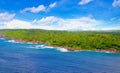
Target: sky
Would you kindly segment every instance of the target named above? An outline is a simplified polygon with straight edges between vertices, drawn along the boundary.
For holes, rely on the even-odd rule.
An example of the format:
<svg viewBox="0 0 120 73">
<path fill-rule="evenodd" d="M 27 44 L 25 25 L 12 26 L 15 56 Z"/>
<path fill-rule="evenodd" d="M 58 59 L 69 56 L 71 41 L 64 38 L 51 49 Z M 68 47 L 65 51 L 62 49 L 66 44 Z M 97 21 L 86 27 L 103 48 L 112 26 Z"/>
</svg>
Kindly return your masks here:
<svg viewBox="0 0 120 73">
<path fill-rule="evenodd" d="M 120 30 L 120 0 L 0 0 L 0 29 L 38 29 L 55 30 Z"/>
</svg>

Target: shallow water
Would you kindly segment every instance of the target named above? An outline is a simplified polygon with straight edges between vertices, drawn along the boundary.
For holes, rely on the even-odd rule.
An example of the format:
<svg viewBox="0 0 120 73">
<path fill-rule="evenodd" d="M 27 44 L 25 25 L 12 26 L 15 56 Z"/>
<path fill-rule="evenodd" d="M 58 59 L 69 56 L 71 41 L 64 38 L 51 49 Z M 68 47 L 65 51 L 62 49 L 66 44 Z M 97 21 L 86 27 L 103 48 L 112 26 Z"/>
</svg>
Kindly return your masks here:
<svg viewBox="0 0 120 73">
<path fill-rule="evenodd" d="M 116 53 L 104 53 L 94 52 L 84 51 L 74 52 L 70 52 L 64 51 L 66 52 L 61 52 L 61 51 L 51 47 L 47 47 L 43 45 L 37 44 L 27 43 L 29 44 L 23 43 L 19 43 L 7 42 L 8 40 L 1 39 L 0 42 L 0 73 L 120 73 L 120 54 Z M 38 46 L 40 47 L 35 47 L 33 46 Z"/>
</svg>

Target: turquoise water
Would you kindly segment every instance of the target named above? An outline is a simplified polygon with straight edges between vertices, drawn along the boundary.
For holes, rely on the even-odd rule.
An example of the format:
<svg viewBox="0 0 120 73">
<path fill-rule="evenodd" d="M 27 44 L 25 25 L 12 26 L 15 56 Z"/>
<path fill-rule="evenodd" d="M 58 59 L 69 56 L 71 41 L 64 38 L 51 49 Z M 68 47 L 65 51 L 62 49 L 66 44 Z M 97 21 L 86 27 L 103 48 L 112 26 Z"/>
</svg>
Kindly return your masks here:
<svg viewBox="0 0 120 73">
<path fill-rule="evenodd" d="M 0 42 L 0 73 L 120 73 L 120 54 L 116 53 L 108 53 L 90 52 L 86 51 L 72 52 L 62 52 L 54 48 L 44 47 L 43 45 L 39 45 L 40 47 L 36 48 L 33 46 L 39 46 L 36 44 L 16 43 L 8 42 L 8 40 L 1 39 Z"/>
</svg>

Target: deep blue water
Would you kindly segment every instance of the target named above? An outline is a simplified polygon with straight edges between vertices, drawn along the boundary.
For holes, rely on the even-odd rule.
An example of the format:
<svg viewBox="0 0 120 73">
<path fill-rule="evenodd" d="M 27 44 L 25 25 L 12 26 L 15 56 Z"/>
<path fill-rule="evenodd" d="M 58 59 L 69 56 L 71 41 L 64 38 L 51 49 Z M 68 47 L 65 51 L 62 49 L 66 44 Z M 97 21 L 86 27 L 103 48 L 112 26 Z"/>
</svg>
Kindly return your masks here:
<svg viewBox="0 0 120 73">
<path fill-rule="evenodd" d="M 116 53 L 108 53 L 90 52 L 86 51 L 74 52 L 62 52 L 55 49 L 46 48 L 42 47 L 37 49 L 29 47 L 31 46 L 35 46 L 39 44 L 35 44 L 17 43 L 7 42 L 7 40 L 0 40 L 0 73 L 120 73 L 120 54 Z"/>
</svg>

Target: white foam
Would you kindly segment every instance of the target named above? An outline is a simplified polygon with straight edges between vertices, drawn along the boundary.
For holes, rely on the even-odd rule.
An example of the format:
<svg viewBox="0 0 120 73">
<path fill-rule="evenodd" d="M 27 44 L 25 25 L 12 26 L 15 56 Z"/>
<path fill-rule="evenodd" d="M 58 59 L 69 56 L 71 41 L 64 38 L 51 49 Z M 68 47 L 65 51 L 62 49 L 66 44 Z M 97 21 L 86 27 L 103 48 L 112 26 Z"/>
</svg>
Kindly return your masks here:
<svg viewBox="0 0 120 73">
<path fill-rule="evenodd" d="M 45 45 L 33 45 L 31 46 L 27 47 L 29 48 L 39 49 L 43 49 Z"/>
<path fill-rule="evenodd" d="M 43 48 L 41 49 L 50 48 L 54 48 L 54 47 L 42 45 L 35 45 L 28 47 L 31 48 L 40 49 Z"/>
<path fill-rule="evenodd" d="M 112 53 L 108 51 L 107 51 L 106 53 Z"/>
<path fill-rule="evenodd" d="M 59 50 L 61 52 L 70 52 L 68 50 L 64 48 L 59 48 L 58 46 L 57 50 Z"/>
<path fill-rule="evenodd" d="M 55 49 L 61 52 L 69 52 L 67 49 L 58 47 L 56 48 L 51 46 L 41 45 L 32 45 L 34 46 L 29 46 L 28 48 L 41 49 Z"/>
<path fill-rule="evenodd" d="M 27 42 L 25 43 L 28 44 L 37 44 L 39 43 Z"/>
<path fill-rule="evenodd" d="M 0 38 L 2 40 L 6 38 Z"/>
<path fill-rule="evenodd" d="M 17 42 L 14 40 L 9 40 L 6 42 L 15 43 L 25 43 L 23 42 Z"/>
<path fill-rule="evenodd" d="M 41 45 L 32 45 L 26 48 L 28 48 L 41 49 L 46 49 L 44 48 L 51 49 L 55 49 L 61 52 L 69 52 L 67 49 L 59 47 L 54 47 L 45 45 L 39 44 Z M 17 42 L 14 40 L 9 40 L 6 42 L 17 43 L 25 43 L 23 42 Z M 28 42 L 25 44 L 38 44 L 36 43 Z"/>
<path fill-rule="evenodd" d="M 44 46 L 44 48 L 53 48 L 55 47 L 49 46 Z"/>
<path fill-rule="evenodd" d="M 15 43 L 15 40 L 9 40 L 6 42 L 10 42 Z"/>
<path fill-rule="evenodd" d="M 34 44 L 31 42 L 27 42 L 27 44 Z"/>
</svg>

